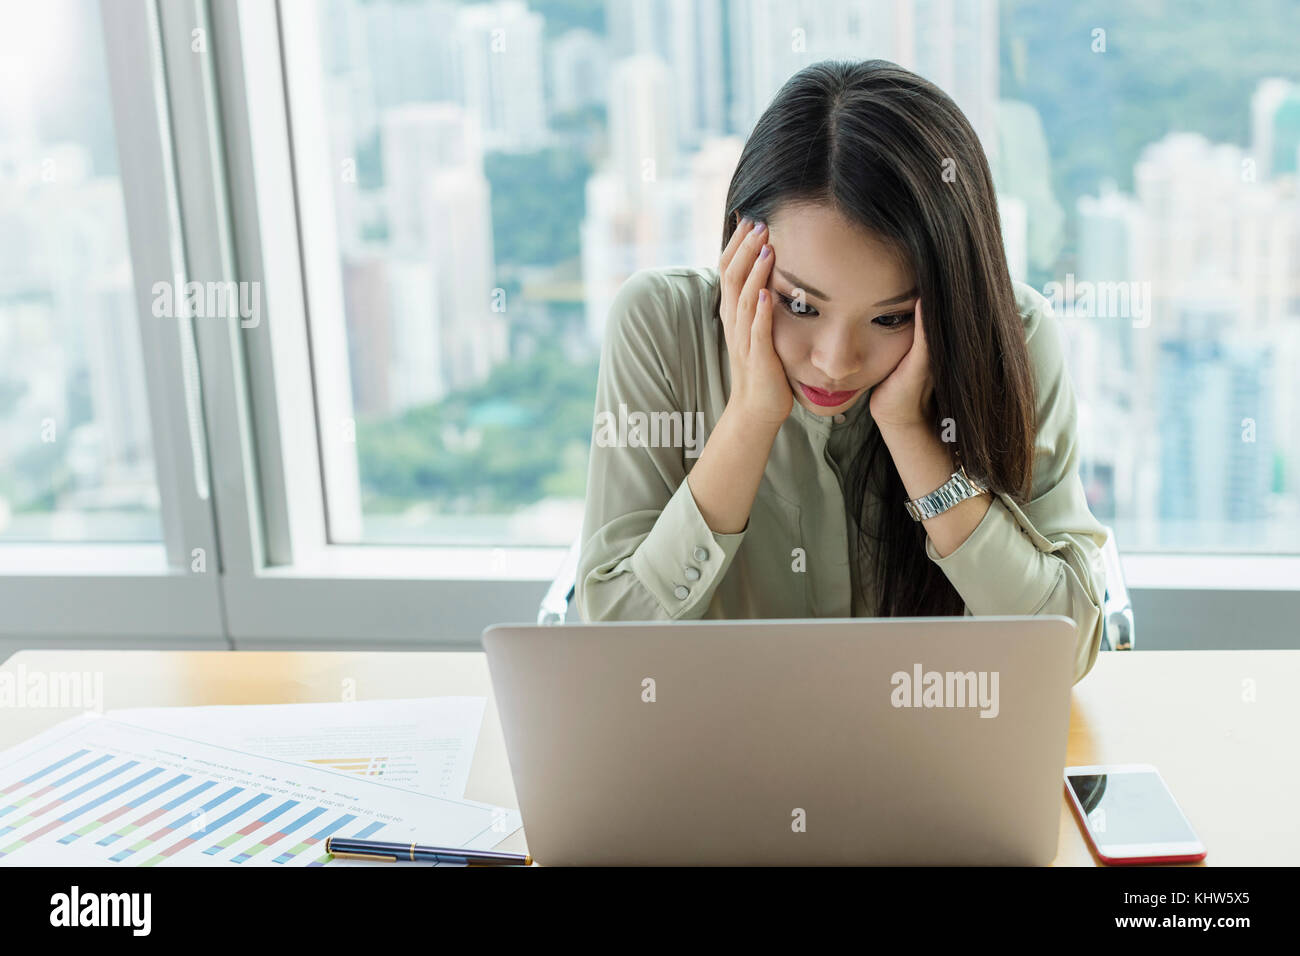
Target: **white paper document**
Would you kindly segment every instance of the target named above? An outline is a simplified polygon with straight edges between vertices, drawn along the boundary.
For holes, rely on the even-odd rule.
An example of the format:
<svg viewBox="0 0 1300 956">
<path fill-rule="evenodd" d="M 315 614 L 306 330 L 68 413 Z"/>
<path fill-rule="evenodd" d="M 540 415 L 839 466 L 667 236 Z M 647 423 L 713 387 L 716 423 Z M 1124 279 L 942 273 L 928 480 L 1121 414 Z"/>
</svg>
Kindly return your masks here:
<svg viewBox="0 0 1300 956">
<path fill-rule="evenodd" d="M 458 798 L 464 795 L 486 703 L 483 696 L 451 696 L 446 697 L 325 703 L 144 708 L 109 711 L 106 716 L 138 726 L 191 736 L 209 743 L 329 769 L 336 769 L 421 791 Z"/>
<path fill-rule="evenodd" d="M 367 736 L 368 715 L 326 717 L 316 737 L 336 746 L 315 746 L 292 708 L 351 708 L 354 704 L 146 709 L 72 718 L 0 754 L 0 866 L 330 866 L 403 865 L 338 860 L 323 853 L 323 842 L 330 836 L 490 850 L 522 824 L 518 811 L 458 797 L 464 787 L 445 748 L 420 748 L 403 732 Z M 402 753 L 410 758 L 389 776 L 381 759 L 378 772 L 360 771 L 361 759 Z M 246 723 L 254 711 L 291 710 L 281 723 Z M 455 798 L 409 784 L 426 778 L 442 782 L 459 793 Z M 242 711 L 229 726 L 213 721 L 217 711 Z M 302 730 L 302 738 L 280 738 L 280 729 Z M 390 744 L 375 751 L 361 745 L 373 741 Z M 357 743 L 340 749 L 350 729 Z"/>
</svg>

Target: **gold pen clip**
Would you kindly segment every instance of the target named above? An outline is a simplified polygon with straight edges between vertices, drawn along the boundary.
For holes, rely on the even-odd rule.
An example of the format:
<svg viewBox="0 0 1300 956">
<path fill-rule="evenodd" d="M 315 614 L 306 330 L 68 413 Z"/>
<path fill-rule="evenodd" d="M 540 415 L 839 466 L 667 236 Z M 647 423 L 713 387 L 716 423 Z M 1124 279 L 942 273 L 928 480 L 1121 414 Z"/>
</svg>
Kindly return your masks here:
<svg viewBox="0 0 1300 956">
<path fill-rule="evenodd" d="M 347 852 L 333 851 L 332 844 L 333 837 L 328 837 L 325 842 L 324 850 L 333 857 L 345 859 L 367 860 L 385 862 L 397 862 L 397 857 L 393 855 L 371 854 L 355 852 Z"/>
</svg>

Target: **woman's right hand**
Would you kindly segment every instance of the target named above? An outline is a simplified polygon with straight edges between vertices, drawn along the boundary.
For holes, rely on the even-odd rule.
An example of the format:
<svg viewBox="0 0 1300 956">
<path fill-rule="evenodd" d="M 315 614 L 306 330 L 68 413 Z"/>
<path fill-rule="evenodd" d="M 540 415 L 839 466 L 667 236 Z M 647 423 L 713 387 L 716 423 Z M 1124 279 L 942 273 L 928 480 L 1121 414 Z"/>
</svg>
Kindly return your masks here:
<svg viewBox="0 0 1300 956">
<path fill-rule="evenodd" d="M 772 344 L 772 295 L 766 288 L 773 266 L 774 254 L 767 243 L 766 227 L 743 220 L 736 228 L 719 261 L 721 289 L 720 312 L 730 360 L 731 388 L 728 404 L 752 421 L 779 426 L 790 415 L 794 399 L 783 365 Z"/>
</svg>

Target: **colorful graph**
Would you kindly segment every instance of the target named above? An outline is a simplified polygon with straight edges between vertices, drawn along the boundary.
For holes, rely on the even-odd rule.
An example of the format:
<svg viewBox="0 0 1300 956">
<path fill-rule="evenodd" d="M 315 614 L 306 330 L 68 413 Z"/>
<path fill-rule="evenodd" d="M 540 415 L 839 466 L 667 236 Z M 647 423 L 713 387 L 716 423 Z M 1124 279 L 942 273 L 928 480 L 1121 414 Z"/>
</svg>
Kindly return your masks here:
<svg viewBox="0 0 1300 956">
<path fill-rule="evenodd" d="M 150 788 L 145 786 L 165 775 L 164 767 L 150 768 L 74 807 L 74 801 L 140 765 L 137 760 L 79 749 L 0 789 L 0 798 L 9 798 L 0 816 L 37 802 L 39 806 L 0 827 L 0 837 L 22 829 L 27 823 L 39 824 L 0 849 L 0 859 L 63 829 L 56 842 L 66 846 L 124 816 L 152 807 L 95 843 L 104 848 L 165 818 L 165 822 L 107 858 L 110 862 L 152 867 L 183 851 L 215 838 L 202 852 L 206 857 L 228 854 L 230 863 L 242 864 L 312 824 L 328 812 L 322 807 L 312 807 L 273 831 L 266 828 L 302 804 L 293 798 L 265 808 L 247 823 L 239 823 L 271 798 L 267 793 L 249 793 L 244 787 L 232 786 L 200 803 L 199 798 L 217 785 L 209 779 L 162 803 L 162 798 L 193 778 L 181 772 Z M 318 827 L 272 859 L 274 864 L 289 864 L 359 818 L 347 812 Z M 369 822 L 347 835 L 366 839 L 384 827 L 383 822 Z M 73 830 L 66 828 L 95 809 L 100 815 Z M 332 861 L 325 853 L 308 862 L 307 866 L 322 866 Z M 49 783 L 42 782 L 65 767 L 68 772 Z M 149 849 L 152 854 L 136 856 Z"/>
<path fill-rule="evenodd" d="M 116 807 L 110 810 L 76 830 L 62 837 L 59 843 L 68 844 L 93 832 L 108 823 L 150 801 L 188 779 L 188 775 L 180 774 L 170 780 L 139 796 L 127 797 Z"/>
<path fill-rule="evenodd" d="M 488 805 L 415 791 L 383 780 L 388 758 L 321 758 L 313 767 L 100 717 L 74 719 L 0 755 L 0 865 L 193 866 L 357 866 L 320 851 L 331 835 L 404 841 L 442 837 L 446 845 L 490 848 L 508 833 L 498 823 L 505 811 Z"/>
</svg>

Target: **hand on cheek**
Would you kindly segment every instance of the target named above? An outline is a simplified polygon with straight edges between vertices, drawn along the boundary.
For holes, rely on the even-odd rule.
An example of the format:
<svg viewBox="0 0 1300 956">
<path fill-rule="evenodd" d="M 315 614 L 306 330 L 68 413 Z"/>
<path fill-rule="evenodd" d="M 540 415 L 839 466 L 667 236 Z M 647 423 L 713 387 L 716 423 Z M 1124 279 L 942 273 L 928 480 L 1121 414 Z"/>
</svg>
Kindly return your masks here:
<svg viewBox="0 0 1300 956">
<path fill-rule="evenodd" d="M 911 345 L 895 368 L 872 392 L 868 408 L 879 427 L 910 427 L 927 424 L 927 409 L 933 389 L 928 350 L 925 339 L 921 303 L 919 299 L 915 309 Z"/>
</svg>

